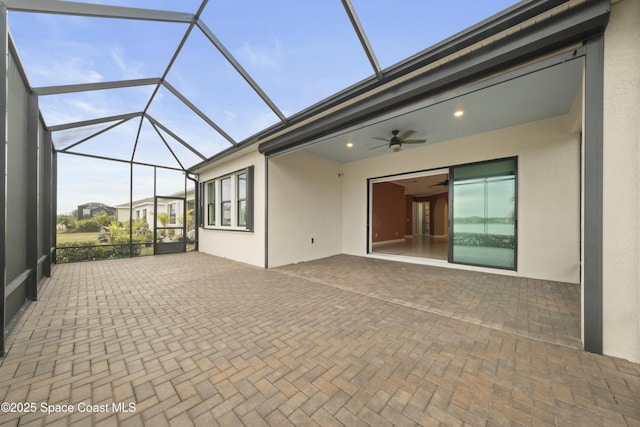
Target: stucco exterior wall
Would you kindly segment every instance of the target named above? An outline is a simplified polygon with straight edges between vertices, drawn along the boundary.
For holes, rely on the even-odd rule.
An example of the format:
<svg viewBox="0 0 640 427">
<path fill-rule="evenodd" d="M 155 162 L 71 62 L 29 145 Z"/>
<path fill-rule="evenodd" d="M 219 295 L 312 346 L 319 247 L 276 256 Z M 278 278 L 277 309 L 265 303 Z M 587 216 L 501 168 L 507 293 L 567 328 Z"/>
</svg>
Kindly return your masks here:
<svg viewBox="0 0 640 427">
<path fill-rule="evenodd" d="M 609 23 L 605 36 L 604 101 L 603 206 L 603 353 L 640 362 L 640 217 L 638 213 L 640 209 L 640 48 L 640 2 L 636 0 L 621 0 L 613 4 Z"/>
<path fill-rule="evenodd" d="M 269 267 L 277 266 L 320 258 L 342 253 L 342 187 L 341 164 L 303 151 L 298 151 L 269 160 Z M 357 226 L 363 229 L 364 223 Z"/>
<path fill-rule="evenodd" d="M 366 255 L 367 191 L 367 178 L 445 167 L 453 165 L 514 156 L 518 156 L 518 268 L 515 274 L 527 277 L 574 283 L 580 283 L 580 142 L 578 134 L 569 132 L 569 117 L 560 117 L 408 150 L 344 165 L 343 186 L 343 251 L 348 254 Z"/>
<path fill-rule="evenodd" d="M 251 232 L 226 229 L 217 229 L 199 228 L 199 251 L 226 258 L 232 259 L 249 264 L 264 267 L 265 263 L 265 195 L 266 191 L 265 176 L 265 158 L 257 152 L 257 146 L 253 146 L 233 157 L 210 168 L 199 172 L 199 181 L 203 182 L 236 172 L 249 166 L 254 166 L 254 230 Z"/>
</svg>

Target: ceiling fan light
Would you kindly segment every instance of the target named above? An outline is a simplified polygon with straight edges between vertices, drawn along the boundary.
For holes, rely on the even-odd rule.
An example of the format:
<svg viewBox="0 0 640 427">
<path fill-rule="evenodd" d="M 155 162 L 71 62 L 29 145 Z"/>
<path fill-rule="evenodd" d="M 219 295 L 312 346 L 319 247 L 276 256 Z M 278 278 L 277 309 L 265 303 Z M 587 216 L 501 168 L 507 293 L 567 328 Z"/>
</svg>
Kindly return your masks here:
<svg viewBox="0 0 640 427">
<path fill-rule="evenodd" d="M 398 141 L 393 141 L 389 144 L 389 148 L 390 148 L 394 151 L 399 151 L 401 147 L 401 143 Z"/>
</svg>

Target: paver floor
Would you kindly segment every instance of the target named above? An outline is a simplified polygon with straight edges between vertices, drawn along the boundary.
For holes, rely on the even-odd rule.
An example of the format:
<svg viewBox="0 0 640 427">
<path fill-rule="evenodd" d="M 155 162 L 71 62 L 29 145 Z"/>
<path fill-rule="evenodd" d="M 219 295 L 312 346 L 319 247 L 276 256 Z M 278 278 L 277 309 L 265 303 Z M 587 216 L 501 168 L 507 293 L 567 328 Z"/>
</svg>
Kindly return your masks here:
<svg viewBox="0 0 640 427">
<path fill-rule="evenodd" d="M 581 326 L 580 285 L 563 283 L 421 265 L 402 263 L 371 258 L 348 256 L 337 256 L 310 262 L 281 267 L 280 271 L 315 282 L 348 290 L 386 301 L 396 303 L 501 330 L 581 349 Z"/>
<path fill-rule="evenodd" d="M 491 275 L 474 277 L 468 273 L 354 257 L 342 256 L 276 269 L 266 270 L 198 253 L 60 265 L 40 291 L 39 300 L 29 306 L 8 338 L 8 354 L 0 364 L 0 398 L 18 412 L 0 412 L 0 425 L 167 425 L 240 426 L 371 425 L 640 425 L 640 364 L 588 353 L 576 348 L 574 323 L 553 300 L 568 284 L 519 281 Z M 528 321 L 518 324 L 502 304 L 516 300 Z M 463 301 L 474 286 L 481 289 Z M 564 295 L 565 305 L 576 297 Z"/>
</svg>

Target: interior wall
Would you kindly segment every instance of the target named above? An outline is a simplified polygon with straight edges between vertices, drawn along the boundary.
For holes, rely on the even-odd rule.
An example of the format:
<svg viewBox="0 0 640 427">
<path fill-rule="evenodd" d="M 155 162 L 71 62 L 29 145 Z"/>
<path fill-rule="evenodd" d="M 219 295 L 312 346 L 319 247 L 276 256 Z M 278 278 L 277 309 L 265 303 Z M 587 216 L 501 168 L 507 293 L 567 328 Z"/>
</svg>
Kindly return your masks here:
<svg viewBox="0 0 640 427">
<path fill-rule="evenodd" d="M 250 147 L 249 149 L 226 161 L 200 172 L 198 181 L 203 182 L 223 176 L 240 170 L 252 165 L 254 166 L 254 228 L 252 232 L 234 230 L 221 228 L 217 229 L 199 228 L 199 251 L 221 257 L 232 259 L 249 264 L 264 267 L 265 251 L 265 193 L 266 189 L 264 159 L 257 151 L 256 147 Z"/>
<path fill-rule="evenodd" d="M 390 175 L 411 171 L 434 169 L 454 165 L 514 156 L 518 156 L 518 269 L 515 274 L 527 277 L 574 283 L 580 283 L 580 148 L 579 135 L 569 131 L 568 118 L 564 116 L 435 144 L 350 163 L 344 165 L 343 194 L 343 253 L 365 256 L 367 236 L 367 196 L 365 191 L 367 178 Z"/>
<path fill-rule="evenodd" d="M 411 195 L 405 195 L 405 219 L 406 217 L 405 224 L 405 236 L 411 236 L 413 233 L 413 207 L 414 197 Z"/>
<path fill-rule="evenodd" d="M 335 255 L 342 252 L 342 172 L 340 164 L 303 151 L 298 151 L 269 159 L 269 231 L 269 267 L 273 267 Z M 366 183 L 361 190 L 366 192 Z"/>
<path fill-rule="evenodd" d="M 403 186 L 388 182 L 373 183 L 372 196 L 372 242 L 379 242 L 403 239 L 405 231 L 405 216 L 406 202 Z"/>
<path fill-rule="evenodd" d="M 448 192 L 444 192 L 430 197 L 431 213 L 430 224 L 431 234 L 435 236 L 446 236 L 448 233 Z"/>
<path fill-rule="evenodd" d="M 640 191 L 638 186 L 640 182 L 640 49 L 640 3 L 636 0 L 623 0 L 613 3 L 609 23 L 605 35 L 604 103 L 603 184 L 603 352 L 640 363 L 640 222 L 637 215 L 640 210 Z"/>
</svg>

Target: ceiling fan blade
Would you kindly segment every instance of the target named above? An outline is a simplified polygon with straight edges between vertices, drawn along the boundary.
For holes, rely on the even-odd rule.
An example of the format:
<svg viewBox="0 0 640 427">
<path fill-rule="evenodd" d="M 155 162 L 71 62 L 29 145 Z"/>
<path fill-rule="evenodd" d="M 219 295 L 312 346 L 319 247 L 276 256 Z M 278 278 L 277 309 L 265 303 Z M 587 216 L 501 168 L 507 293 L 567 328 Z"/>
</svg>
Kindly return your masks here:
<svg viewBox="0 0 640 427">
<path fill-rule="evenodd" d="M 405 142 L 404 140 L 414 134 L 416 132 L 413 130 L 408 130 L 397 136 L 403 141 L 404 142 Z"/>
<path fill-rule="evenodd" d="M 424 139 L 415 139 L 411 140 L 403 140 L 402 143 L 405 144 L 421 144 L 426 142 L 428 140 Z"/>
<path fill-rule="evenodd" d="M 376 140 L 388 142 L 389 140 L 389 138 L 378 137 L 374 137 L 371 139 Z"/>
<path fill-rule="evenodd" d="M 367 149 L 371 150 L 378 149 L 384 147 L 388 147 L 388 143 L 384 143 L 386 144 L 380 144 L 373 146 L 372 146 Z"/>
</svg>

